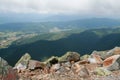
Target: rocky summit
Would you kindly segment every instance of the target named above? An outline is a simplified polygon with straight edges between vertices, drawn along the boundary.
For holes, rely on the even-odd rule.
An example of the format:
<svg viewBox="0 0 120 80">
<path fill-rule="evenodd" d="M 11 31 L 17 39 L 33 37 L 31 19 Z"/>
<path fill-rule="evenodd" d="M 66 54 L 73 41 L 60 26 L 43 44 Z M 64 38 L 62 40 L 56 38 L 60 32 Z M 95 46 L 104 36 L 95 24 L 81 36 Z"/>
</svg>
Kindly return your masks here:
<svg viewBox="0 0 120 80">
<path fill-rule="evenodd" d="M 14 65 L 16 66 L 12 68 L 4 59 L 0 58 L 0 80 L 120 80 L 120 47 L 116 47 L 110 50 L 102 51 L 94 51 L 90 54 L 92 55 L 85 54 L 87 55 L 80 56 L 80 54 L 76 52 L 68 52 L 62 56 L 61 57 L 53 56 L 46 60 L 42 62 L 42 61 L 33 60 L 29 54 L 27 53 L 21 57 L 19 61 Z"/>
<path fill-rule="evenodd" d="M 17 71 L 16 73 L 12 68 L 7 62 L 8 61 L 6 61 L 0 57 L 0 80 L 18 80 L 19 79 L 17 75 Z"/>
</svg>

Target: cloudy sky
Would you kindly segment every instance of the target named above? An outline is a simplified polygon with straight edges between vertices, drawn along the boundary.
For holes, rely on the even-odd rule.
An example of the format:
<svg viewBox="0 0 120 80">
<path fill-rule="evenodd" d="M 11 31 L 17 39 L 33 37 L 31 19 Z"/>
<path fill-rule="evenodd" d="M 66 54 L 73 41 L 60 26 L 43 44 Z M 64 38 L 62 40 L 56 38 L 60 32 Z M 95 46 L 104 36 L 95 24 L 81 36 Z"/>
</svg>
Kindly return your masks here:
<svg viewBox="0 0 120 80">
<path fill-rule="evenodd" d="M 64 14 L 71 15 L 71 14 L 77 15 L 81 15 L 96 16 L 94 17 L 98 16 L 105 17 L 105 16 L 110 17 L 116 17 L 120 16 L 120 0 L 0 0 L 0 13 L 17 13 L 32 14 L 32 13 L 35 14 L 35 13 L 40 14 Z"/>
</svg>

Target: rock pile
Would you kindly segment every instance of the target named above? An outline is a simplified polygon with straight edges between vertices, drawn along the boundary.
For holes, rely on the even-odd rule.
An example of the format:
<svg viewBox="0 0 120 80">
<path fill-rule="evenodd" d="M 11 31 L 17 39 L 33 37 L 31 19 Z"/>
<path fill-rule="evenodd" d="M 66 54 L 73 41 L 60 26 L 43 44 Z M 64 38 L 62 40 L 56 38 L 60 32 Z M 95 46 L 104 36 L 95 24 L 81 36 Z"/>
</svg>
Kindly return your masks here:
<svg viewBox="0 0 120 80">
<path fill-rule="evenodd" d="M 50 57 L 50 58 L 43 62 L 38 61 L 36 60 L 32 60 L 30 55 L 27 53 L 21 57 L 21 58 L 17 63 L 13 69 L 16 70 L 17 73 L 19 77 L 19 80 L 108 80 L 120 80 L 120 47 L 115 47 L 115 48 L 110 50 L 104 51 L 94 51 L 90 54 L 92 55 L 86 55 L 80 56 L 80 54 L 76 52 L 68 52 L 64 55 L 60 57 L 54 56 Z M 6 80 L 17 80 L 15 76 L 14 79 L 3 79 Z M 6 61 L 5 64 L 7 64 Z"/>
<path fill-rule="evenodd" d="M 10 65 L 8 65 L 7 61 L 6 61 L 0 57 L 0 80 L 18 80 L 18 76 L 17 76 L 15 71 L 14 71 Z"/>
</svg>

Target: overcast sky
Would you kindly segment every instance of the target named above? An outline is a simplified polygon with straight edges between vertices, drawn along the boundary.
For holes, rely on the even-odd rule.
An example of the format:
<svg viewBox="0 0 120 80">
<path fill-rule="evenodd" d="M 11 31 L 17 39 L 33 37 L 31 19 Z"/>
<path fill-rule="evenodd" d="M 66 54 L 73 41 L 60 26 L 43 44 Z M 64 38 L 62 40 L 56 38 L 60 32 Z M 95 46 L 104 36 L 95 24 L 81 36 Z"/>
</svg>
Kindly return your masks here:
<svg viewBox="0 0 120 80">
<path fill-rule="evenodd" d="M 68 15 L 73 14 L 81 15 L 96 16 L 100 16 L 104 17 L 105 16 L 112 17 L 116 17 L 120 16 L 120 0 L 0 0 L 0 13 L 22 13 L 26 14 L 30 13 L 45 14 L 70 14 Z"/>
</svg>

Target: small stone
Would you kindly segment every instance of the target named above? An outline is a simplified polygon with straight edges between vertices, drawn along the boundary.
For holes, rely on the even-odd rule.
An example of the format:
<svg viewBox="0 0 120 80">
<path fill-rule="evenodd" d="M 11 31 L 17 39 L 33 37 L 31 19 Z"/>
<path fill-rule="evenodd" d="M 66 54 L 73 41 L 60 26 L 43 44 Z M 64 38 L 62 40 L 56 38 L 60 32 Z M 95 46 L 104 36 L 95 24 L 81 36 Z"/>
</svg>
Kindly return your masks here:
<svg viewBox="0 0 120 80">
<path fill-rule="evenodd" d="M 82 65 L 79 64 L 79 62 L 77 62 L 71 66 L 73 67 L 71 68 L 74 73 L 75 74 L 79 75 L 81 77 L 85 77 L 89 76 L 89 73 L 86 67 Z"/>
<path fill-rule="evenodd" d="M 91 64 L 96 63 L 96 60 L 93 58 L 88 58 L 88 62 L 93 63 Z"/>
<path fill-rule="evenodd" d="M 22 65 L 20 62 L 16 67 L 16 68 L 18 71 L 19 74 L 20 72 L 25 70 L 27 67 L 26 65 Z M 13 67 L 13 69 L 14 69 L 14 68 Z"/>
<path fill-rule="evenodd" d="M 78 73 L 78 74 L 80 77 L 84 77 L 84 78 L 89 76 L 89 73 L 86 67 L 84 67 L 80 69 Z"/>
<path fill-rule="evenodd" d="M 83 65 L 84 64 L 89 64 L 89 61 L 87 60 L 81 60 L 83 61 L 79 61 L 79 64 Z"/>
<path fill-rule="evenodd" d="M 60 64 L 59 63 L 54 65 L 53 64 L 53 68 L 56 70 L 60 69 Z"/>
<path fill-rule="evenodd" d="M 70 68 L 68 67 L 61 66 L 59 70 L 57 70 L 57 73 L 61 73 L 64 74 L 68 72 L 69 70 L 70 72 Z"/>
<path fill-rule="evenodd" d="M 60 64 L 59 63 L 57 64 L 52 65 L 51 70 L 50 68 L 50 72 L 55 72 L 60 69 Z"/>
<path fill-rule="evenodd" d="M 62 63 L 62 66 L 67 67 L 71 68 L 70 67 L 72 66 L 70 62 L 69 62 Z"/>
<path fill-rule="evenodd" d="M 74 73 L 78 73 L 79 71 L 79 69 L 80 71 L 82 67 L 83 67 L 85 66 L 78 64 L 80 63 L 74 63 L 71 68 Z"/>
<path fill-rule="evenodd" d="M 99 55 L 95 54 L 93 54 L 93 58 L 95 59 L 97 64 L 102 64 L 103 62 L 103 61 Z"/>
<path fill-rule="evenodd" d="M 85 66 L 89 72 L 93 72 L 97 67 L 98 69 L 98 64 L 85 64 Z"/>
</svg>

